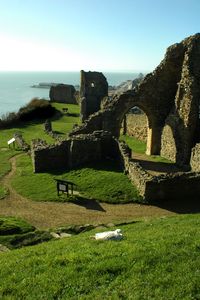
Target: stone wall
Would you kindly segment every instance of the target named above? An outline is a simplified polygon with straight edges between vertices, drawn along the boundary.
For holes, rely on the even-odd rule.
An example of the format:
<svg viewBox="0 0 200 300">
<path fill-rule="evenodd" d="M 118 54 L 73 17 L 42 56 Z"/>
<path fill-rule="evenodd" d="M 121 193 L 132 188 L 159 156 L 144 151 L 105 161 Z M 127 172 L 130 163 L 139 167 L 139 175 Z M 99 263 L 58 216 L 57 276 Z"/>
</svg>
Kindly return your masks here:
<svg viewBox="0 0 200 300">
<path fill-rule="evenodd" d="M 55 102 L 65 103 L 72 104 L 77 104 L 75 94 L 76 91 L 73 85 L 61 84 L 57 84 L 59 85 L 51 86 L 49 93 L 50 101 Z"/>
<path fill-rule="evenodd" d="M 138 140 L 146 142 L 147 140 L 147 118 L 145 114 L 127 114 L 126 117 L 126 134 L 129 134 L 127 135 L 132 136 L 138 139 Z"/>
<path fill-rule="evenodd" d="M 26 151 L 30 150 L 30 146 L 26 143 L 21 133 L 14 133 L 13 137 L 15 138 L 15 141 L 17 145 L 21 150 Z"/>
<path fill-rule="evenodd" d="M 175 139 L 174 139 L 172 130 L 170 126 L 169 125 L 165 125 L 163 129 L 161 140 L 161 156 L 166 158 L 174 162 L 176 161 L 176 150 Z"/>
<path fill-rule="evenodd" d="M 73 137 L 68 139 L 64 141 L 60 141 L 53 145 L 47 145 L 44 141 L 38 140 L 34 140 L 32 143 L 31 150 L 33 166 L 33 169 L 35 173 L 51 171 L 58 170 L 64 170 L 76 167 L 84 164 L 103 159 L 107 158 L 109 155 L 116 156 L 116 143 L 110 135 L 109 133 L 103 132 L 95 132 L 92 134 L 84 135 L 84 134 Z"/>
<path fill-rule="evenodd" d="M 70 146 L 70 141 L 66 140 L 61 142 L 54 145 L 48 145 L 43 141 L 39 140 L 35 140 L 32 142 L 31 149 L 31 153 L 33 165 L 33 170 L 35 173 L 46 172 L 51 172 L 55 170 L 60 170 L 67 169 L 69 166 L 69 159 L 68 155 Z"/>
<path fill-rule="evenodd" d="M 200 195 L 200 173 L 186 172 L 171 174 L 156 176 L 150 174 L 140 166 L 140 164 L 132 161 L 131 158 L 130 150 L 127 145 L 122 144 L 124 143 L 119 142 L 119 147 L 121 158 L 123 165 L 124 169 L 131 181 L 138 190 L 141 197 L 147 202 L 151 203 L 151 202 L 155 203 L 163 200 L 167 201 L 180 199 L 184 200 L 195 199 L 199 199 Z M 195 149 L 197 154 L 200 150 L 200 143 L 197 149 L 199 150 Z"/>
<path fill-rule="evenodd" d="M 150 181 L 146 183 L 145 198 L 150 202 L 156 202 L 165 200 L 166 201 L 175 200 L 189 201 L 190 199 L 194 199 L 199 200 L 200 194 L 200 173 L 187 172 L 189 173 L 183 173 L 177 174 L 179 173 L 173 175 L 171 174 L 163 176 L 159 176 L 155 177 Z"/>
</svg>

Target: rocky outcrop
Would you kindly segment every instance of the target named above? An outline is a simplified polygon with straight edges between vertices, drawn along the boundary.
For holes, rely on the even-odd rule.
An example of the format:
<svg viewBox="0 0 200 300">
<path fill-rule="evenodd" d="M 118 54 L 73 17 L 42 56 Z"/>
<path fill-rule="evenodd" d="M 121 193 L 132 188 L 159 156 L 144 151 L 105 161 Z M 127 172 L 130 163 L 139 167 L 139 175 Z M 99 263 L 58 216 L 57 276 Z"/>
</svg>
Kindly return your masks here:
<svg viewBox="0 0 200 300">
<path fill-rule="evenodd" d="M 50 100 L 50 101 L 55 102 L 66 103 L 70 104 L 74 104 L 78 103 L 76 101 L 75 93 L 76 91 L 73 85 L 61 84 L 57 84 L 59 85 L 55 85 L 51 86 L 49 94 Z"/>
</svg>

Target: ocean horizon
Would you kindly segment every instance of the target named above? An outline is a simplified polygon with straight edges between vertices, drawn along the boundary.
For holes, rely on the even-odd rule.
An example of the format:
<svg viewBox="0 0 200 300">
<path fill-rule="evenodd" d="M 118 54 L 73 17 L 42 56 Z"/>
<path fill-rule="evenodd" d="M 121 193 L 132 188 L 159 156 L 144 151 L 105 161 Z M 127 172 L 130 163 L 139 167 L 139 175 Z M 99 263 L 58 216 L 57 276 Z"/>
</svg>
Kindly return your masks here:
<svg viewBox="0 0 200 300">
<path fill-rule="evenodd" d="M 2 72 L 1 70 L 0 75 L 0 118 L 10 112 L 14 112 L 18 111 L 20 107 L 24 106 L 26 104 L 32 99 L 36 97 L 41 98 L 49 99 L 49 89 L 35 88 L 31 86 L 36 85 L 42 82 L 49 83 L 60 83 L 76 85 L 80 85 L 80 72 L 24 72 L 14 71 L 12 72 L 8 71 Z M 122 72 L 103 72 L 103 73 L 107 79 L 109 85 L 114 86 L 118 85 L 123 82 L 127 80 L 132 80 L 138 76 L 139 72 L 128 73 Z"/>
</svg>

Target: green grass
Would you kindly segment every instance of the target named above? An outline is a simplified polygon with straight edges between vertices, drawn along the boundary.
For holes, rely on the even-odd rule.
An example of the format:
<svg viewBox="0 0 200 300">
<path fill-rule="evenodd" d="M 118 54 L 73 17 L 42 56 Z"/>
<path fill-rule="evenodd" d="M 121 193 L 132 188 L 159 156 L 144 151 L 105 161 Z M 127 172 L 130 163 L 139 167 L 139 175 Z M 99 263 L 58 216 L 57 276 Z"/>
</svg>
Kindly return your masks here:
<svg viewBox="0 0 200 300">
<path fill-rule="evenodd" d="M 1 147 L 7 147 L 7 141 L 12 138 L 14 133 L 16 132 L 20 132 L 27 143 L 30 144 L 32 139 L 40 138 L 46 140 L 46 142 L 51 144 L 55 142 L 55 140 L 47 134 L 44 131 L 44 121 L 40 121 L 42 122 L 31 122 L 21 123 L 21 126 L 8 129 L 5 129 L 1 130 Z M 52 129 L 62 136 L 64 137 L 66 135 L 72 130 L 73 124 L 77 123 L 80 124 L 79 111 L 80 110 L 78 105 L 68 104 L 63 104 L 53 103 L 52 106 L 53 106 L 58 110 L 62 111 L 62 108 L 68 108 L 68 113 L 73 115 L 71 116 L 64 115 L 57 119 L 53 118 L 52 119 Z"/>
<path fill-rule="evenodd" d="M 67 201 L 68 197 L 57 197 L 56 184 L 53 178 L 60 178 L 72 181 L 78 186 L 78 189 L 83 197 L 111 203 L 122 203 L 141 200 L 136 190 L 129 180 L 113 162 L 101 162 L 82 168 L 63 173 L 58 175 L 46 173 L 34 174 L 32 169 L 31 158 L 25 154 L 17 159 L 17 171 L 12 181 L 12 185 L 18 193 L 30 199 L 38 201 Z"/>
<path fill-rule="evenodd" d="M 127 145 L 128 145 L 130 149 L 136 153 L 138 153 L 145 154 L 146 148 L 146 143 L 138 140 L 138 139 L 135 138 L 127 135 L 122 135 L 120 136 L 120 140 L 121 140 L 125 141 Z"/>
<path fill-rule="evenodd" d="M 31 231 L 33 231 L 35 228 L 31 225 L 29 224 L 25 221 L 20 218 L 12 217 L 4 217 L 0 216 L 0 235 L 7 235 L 12 234 L 25 233 Z"/>
<path fill-rule="evenodd" d="M 120 140 L 127 142 L 126 143 L 133 152 L 134 153 L 145 154 L 146 150 L 146 143 L 135 138 L 131 136 L 125 135 L 121 135 L 120 138 Z M 150 161 L 156 162 L 171 163 L 172 163 L 171 161 L 158 155 L 150 155 L 152 156 L 146 155 L 146 159 Z"/>
<path fill-rule="evenodd" d="M 114 299 L 135 299 L 173 300 L 180 299 L 187 300 L 200 298 L 200 261 L 199 257 L 200 247 L 200 215 L 181 216 L 151 220 L 120 227 L 125 237 L 120 241 L 111 241 L 99 242 L 90 239 L 90 235 L 94 234 L 97 230 L 57 241 L 52 241 L 35 246 L 0 254 L 0 299 Z"/>
<path fill-rule="evenodd" d="M 36 244 L 52 239 L 52 237 L 49 232 L 41 231 L 36 230 L 36 228 L 28 223 L 24 220 L 20 218 L 11 217 L 11 216 L 9 217 L 0 217 L 0 244 L 2 244 L 7 247 L 11 249 L 23 247 L 24 246 Z"/>
<path fill-rule="evenodd" d="M 19 153 L 18 151 L 7 149 L 2 148 L 4 147 L 0 147 L 0 178 L 4 176 L 4 175 L 10 171 L 11 167 L 9 160 L 12 157 L 18 153 Z"/>
</svg>

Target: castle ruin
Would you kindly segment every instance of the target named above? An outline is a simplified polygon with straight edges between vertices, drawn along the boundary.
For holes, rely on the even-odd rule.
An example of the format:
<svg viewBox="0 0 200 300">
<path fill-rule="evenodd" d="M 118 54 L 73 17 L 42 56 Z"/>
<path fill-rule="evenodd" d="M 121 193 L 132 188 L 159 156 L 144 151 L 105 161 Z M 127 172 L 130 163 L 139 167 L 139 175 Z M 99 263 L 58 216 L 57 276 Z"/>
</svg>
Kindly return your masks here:
<svg viewBox="0 0 200 300">
<path fill-rule="evenodd" d="M 181 42 L 168 47 L 165 57 L 154 71 L 146 76 L 135 88 L 120 95 L 117 95 L 101 109 L 99 109 L 102 97 L 106 96 L 107 90 L 104 79 L 104 87 L 101 92 L 95 89 L 96 84 L 92 72 L 88 74 L 82 71 L 81 88 L 81 97 L 86 100 L 81 112 L 84 123 L 70 133 L 68 151 L 64 150 L 64 154 L 59 157 L 58 152 L 51 158 L 54 160 L 65 159 L 66 163 L 66 167 L 74 167 L 72 162 L 75 156 L 77 165 L 83 161 L 82 157 L 87 157 L 84 162 L 90 161 L 94 151 L 98 152 L 98 159 L 105 157 L 108 153 L 105 154 L 105 145 L 110 146 L 109 156 L 112 156 L 112 149 L 114 149 L 113 156 L 121 160 L 127 173 L 132 181 L 138 188 L 141 195 L 147 199 L 165 199 L 169 196 L 173 198 L 178 193 L 184 197 L 192 196 L 196 197 L 200 195 L 200 150 L 200 121 L 199 117 L 200 95 L 200 33 L 185 39 Z M 180 174 L 169 174 L 164 176 L 158 177 L 153 176 L 141 170 L 141 166 L 131 161 L 130 151 L 117 140 L 120 134 L 120 129 L 125 115 L 135 105 L 145 112 L 148 121 L 147 130 L 147 143 L 146 154 L 151 155 L 161 155 L 173 161 L 179 166 L 183 167 L 188 170 L 192 168 L 191 172 L 183 172 Z M 36 172 L 46 170 L 48 163 L 48 154 L 49 148 L 33 146 L 32 151 L 33 163 Z M 87 135 L 96 141 L 90 149 L 90 143 L 86 143 Z M 79 152 L 73 145 L 78 138 L 80 150 L 84 144 L 83 151 Z M 43 159 L 40 167 L 36 167 L 41 153 L 43 153 Z M 57 146 L 53 149 L 63 149 L 63 145 Z M 95 96 L 97 92 L 97 102 L 93 100 Z M 93 109 L 89 109 L 86 107 L 92 107 L 91 102 L 94 104 Z M 106 143 L 103 142 L 105 133 L 106 133 Z M 90 78 L 86 79 L 87 74 Z"/>
</svg>

